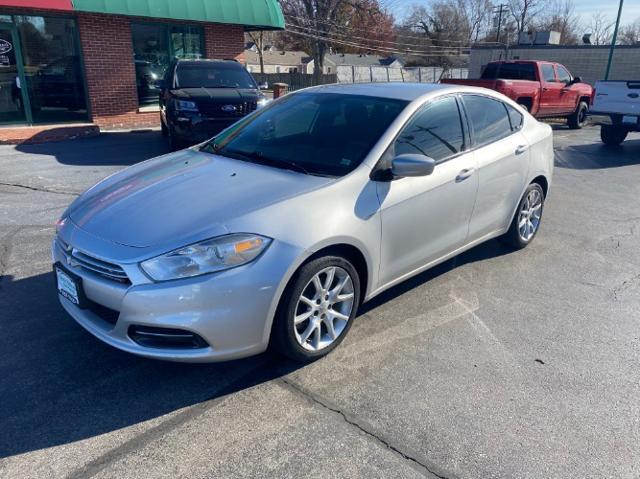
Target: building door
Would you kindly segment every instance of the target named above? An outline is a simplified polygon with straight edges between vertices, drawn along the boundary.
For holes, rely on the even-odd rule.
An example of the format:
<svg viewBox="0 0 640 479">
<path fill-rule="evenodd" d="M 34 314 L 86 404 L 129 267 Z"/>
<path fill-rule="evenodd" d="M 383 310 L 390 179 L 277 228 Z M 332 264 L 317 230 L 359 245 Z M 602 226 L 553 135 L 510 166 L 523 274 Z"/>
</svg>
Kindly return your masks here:
<svg viewBox="0 0 640 479">
<path fill-rule="evenodd" d="M 21 80 L 21 66 L 18 65 L 19 57 L 16 51 L 18 44 L 13 29 L 10 25 L 0 25 L 0 123 L 22 123 L 26 121 L 25 110 L 25 96 L 23 90 L 23 83 Z"/>
</svg>

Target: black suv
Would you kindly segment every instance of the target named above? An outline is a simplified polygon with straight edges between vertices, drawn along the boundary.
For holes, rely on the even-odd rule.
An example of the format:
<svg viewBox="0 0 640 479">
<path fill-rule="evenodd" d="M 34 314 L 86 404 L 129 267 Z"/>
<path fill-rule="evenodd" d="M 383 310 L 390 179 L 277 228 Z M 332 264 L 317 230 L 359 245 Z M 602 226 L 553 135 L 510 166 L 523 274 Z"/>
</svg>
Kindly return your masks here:
<svg viewBox="0 0 640 479">
<path fill-rule="evenodd" d="M 164 78 L 160 83 L 160 101 L 162 134 L 167 137 L 172 150 L 207 140 L 248 114 L 263 106 L 267 101 L 253 78 L 241 64 L 233 60 L 177 60 L 170 65 Z"/>
</svg>

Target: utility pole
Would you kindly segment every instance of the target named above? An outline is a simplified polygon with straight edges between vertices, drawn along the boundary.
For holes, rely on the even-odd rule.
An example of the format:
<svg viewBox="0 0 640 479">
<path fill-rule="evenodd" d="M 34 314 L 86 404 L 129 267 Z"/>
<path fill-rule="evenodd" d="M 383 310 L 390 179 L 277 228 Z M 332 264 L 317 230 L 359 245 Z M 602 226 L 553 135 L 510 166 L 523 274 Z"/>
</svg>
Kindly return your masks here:
<svg viewBox="0 0 640 479">
<path fill-rule="evenodd" d="M 506 15 L 508 8 L 508 4 L 498 4 L 500 5 L 494 7 L 494 12 L 497 12 L 498 14 L 497 28 L 496 43 L 500 43 L 500 38 L 503 15 L 503 14 Z"/>
<path fill-rule="evenodd" d="M 608 80 L 609 76 L 616 44 L 619 27 L 623 5 L 623 0 L 620 0 L 618 11 L 617 18 L 615 25 L 609 53 L 606 71 L 604 80 Z"/>
</svg>

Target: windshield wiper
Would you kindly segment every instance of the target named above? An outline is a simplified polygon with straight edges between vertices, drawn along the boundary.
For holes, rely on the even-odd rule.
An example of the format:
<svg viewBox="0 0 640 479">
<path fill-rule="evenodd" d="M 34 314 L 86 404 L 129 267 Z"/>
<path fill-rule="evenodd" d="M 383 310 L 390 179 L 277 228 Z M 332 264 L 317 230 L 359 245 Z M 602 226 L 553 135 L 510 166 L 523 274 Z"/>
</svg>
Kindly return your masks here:
<svg viewBox="0 0 640 479">
<path fill-rule="evenodd" d="M 230 157 L 238 156 L 257 163 L 295 171 L 309 175 L 311 174 L 308 170 L 298 163 L 278 158 L 265 157 L 260 151 L 252 152 L 247 152 L 238 150 L 223 148 L 225 149 L 217 149 L 214 143 L 211 146 L 215 153 L 223 156 L 230 155 Z"/>
</svg>

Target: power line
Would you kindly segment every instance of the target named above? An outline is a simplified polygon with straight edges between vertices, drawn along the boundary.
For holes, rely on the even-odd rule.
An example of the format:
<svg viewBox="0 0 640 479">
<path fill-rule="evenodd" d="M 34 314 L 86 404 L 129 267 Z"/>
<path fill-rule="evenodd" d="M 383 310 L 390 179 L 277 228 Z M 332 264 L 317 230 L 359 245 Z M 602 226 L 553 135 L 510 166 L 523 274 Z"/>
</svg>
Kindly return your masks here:
<svg viewBox="0 0 640 479">
<path fill-rule="evenodd" d="M 326 37 L 290 30 L 289 33 L 319 40 L 325 41 L 328 43 L 337 44 L 357 48 L 388 53 L 405 54 L 408 52 L 406 51 L 398 50 L 385 47 L 378 47 L 372 48 L 371 46 L 340 40 L 333 39 Z M 408 53 L 423 57 L 442 57 L 445 53 L 437 53 L 417 51 L 411 51 Z M 450 56 L 456 56 L 455 54 Z"/>
<path fill-rule="evenodd" d="M 413 48 L 425 48 L 439 50 L 455 50 L 470 49 L 470 46 L 449 46 L 427 45 L 422 45 L 407 43 L 400 43 L 393 41 L 370 38 L 357 36 L 345 33 L 341 33 L 337 32 L 329 33 L 319 31 L 310 27 L 305 27 L 288 23 L 287 22 L 286 26 L 300 29 L 312 34 L 325 35 L 338 35 L 338 36 L 351 38 L 373 42 L 390 44 L 394 46 L 407 46 Z"/>
<path fill-rule="evenodd" d="M 325 25 L 330 25 L 349 32 L 354 31 L 360 31 L 370 33 L 370 30 L 362 28 L 350 27 L 326 20 L 318 19 L 310 19 L 307 17 L 303 17 L 285 13 L 284 16 L 286 17 L 303 20 L 308 22 L 319 23 Z M 436 39 L 435 40 L 425 35 L 415 35 L 402 33 L 396 31 L 396 35 L 406 38 L 412 38 L 439 42 L 454 43 L 461 43 L 466 45 L 468 41 L 462 40 Z M 498 42 L 484 42 L 478 41 L 473 44 L 495 44 Z"/>
</svg>

